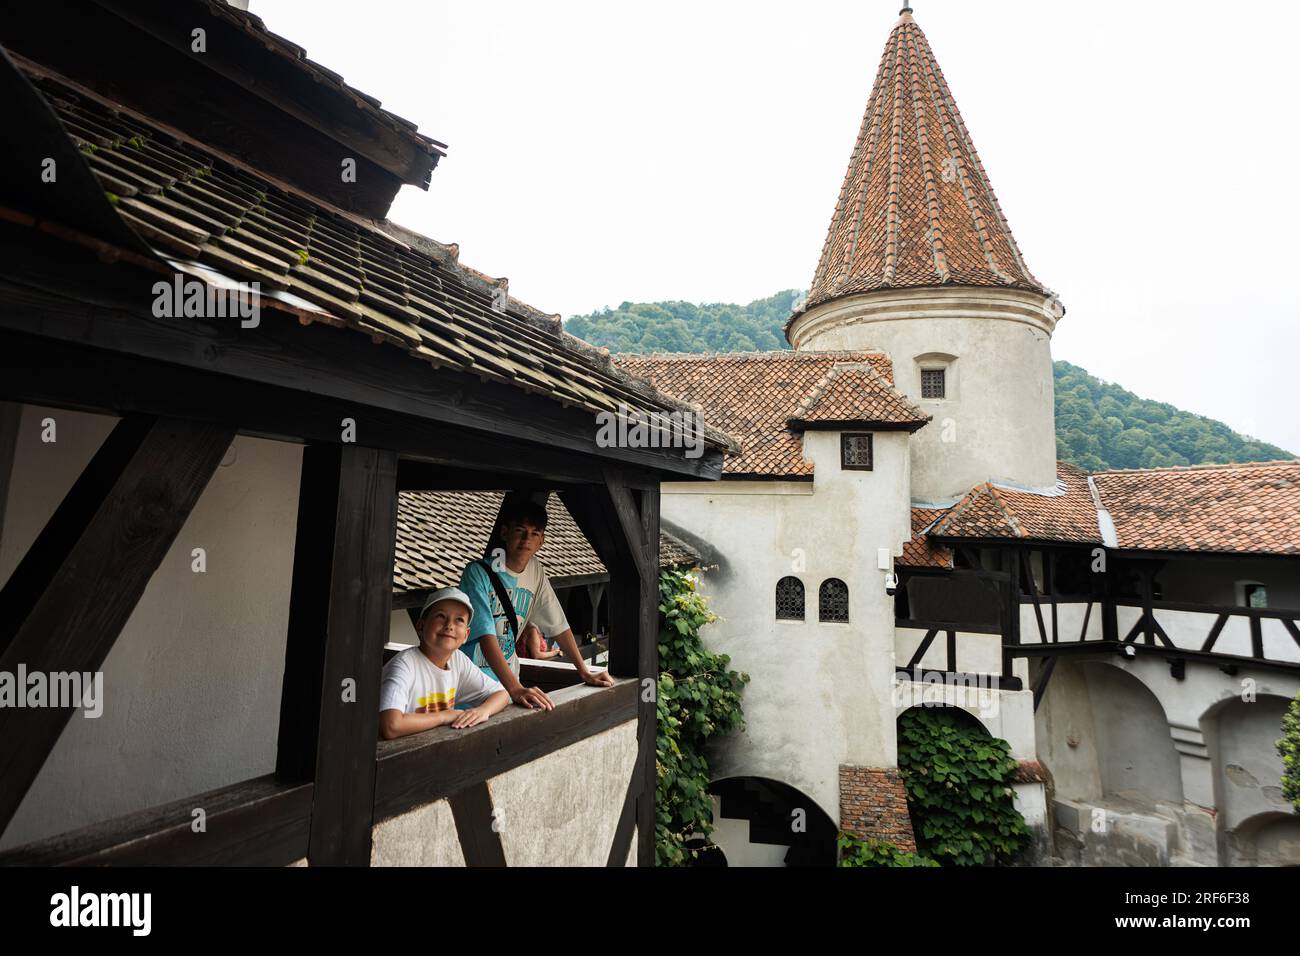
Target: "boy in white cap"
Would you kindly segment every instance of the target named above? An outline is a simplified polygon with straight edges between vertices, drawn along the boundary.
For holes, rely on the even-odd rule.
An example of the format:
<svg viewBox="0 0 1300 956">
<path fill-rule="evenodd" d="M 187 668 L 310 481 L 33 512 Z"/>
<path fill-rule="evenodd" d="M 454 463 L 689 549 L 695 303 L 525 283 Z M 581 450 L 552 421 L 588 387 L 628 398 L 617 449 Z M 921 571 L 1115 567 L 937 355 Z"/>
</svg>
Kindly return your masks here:
<svg viewBox="0 0 1300 956">
<path fill-rule="evenodd" d="M 392 739 L 446 725 L 456 728 L 467 728 L 480 723 L 509 705 L 510 697 L 501 684 L 478 668 L 460 649 L 467 639 L 473 612 L 469 597 L 458 588 L 443 588 L 429 595 L 416 625 L 421 644 L 400 652 L 385 665 L 381 680 L 380 703 L 380 734 L 383 739 Z M 458 705 L 469 705 L 469 709 L 457 710 Z"/>
</svg>

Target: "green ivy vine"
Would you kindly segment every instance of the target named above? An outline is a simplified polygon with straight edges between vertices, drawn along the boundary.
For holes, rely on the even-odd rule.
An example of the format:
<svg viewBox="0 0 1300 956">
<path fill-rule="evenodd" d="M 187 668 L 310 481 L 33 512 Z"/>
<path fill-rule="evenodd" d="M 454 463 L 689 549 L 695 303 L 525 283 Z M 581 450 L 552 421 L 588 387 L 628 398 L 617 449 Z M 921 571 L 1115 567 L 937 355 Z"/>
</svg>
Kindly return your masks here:
<svg viewBox="0 0 1300 956">
<path fill-rule="evenodd" d="M 1283 735 L 1276 743 L 1277 750 L 1282 759 L 1284 767 L 1281 783 L 1284 798 L 1290 801 L 1295 810 L 1300 813 L 1300 693 L 1289 706 L 1283 719 L 1282 728 Z"/>
<path fill-rule="evenodd" d="M 697 589 L 699 571 L 665 570 L 660 577 L 659 675 L 656 700 L 657 726 L 656 866 L 688 866 L 703 851 L 684 845 L 690 837 L 708 838 L 712 830 L 712 802 L 708 793 L 709 767 L 703 750 L 708 739 L 744 727 L 740 696 L 750 676 L 729 669 L 730 657 L 706 651 L 700 637 L 701 627 L 717 619 Z"/>
<path fill-rule="evenodd" d="M 837 839 L 840 855 L 838 867 L 884 867 L 895 868 L 918 867 L 940 867 L 938 862 L 922 855 L 902 850 L 892 843 L 874 839 L 864 841 L 844 832 L 840 832 Z"/>
<path fill-rule="evenodd" d="M 1010 756 L 1008 742 L 989 736 L 982 727 L 971 726 L 947 708 L 916 707 L 903 713 L 898 722 L 899 768 L 905 782 L 911 819 L 920 854 L 946 865 L 996 865 L 1010 863 L 1031 840 L 1023 819 L 1015 807 L 1012 783 L 1019 763 Z"/>
</svg>

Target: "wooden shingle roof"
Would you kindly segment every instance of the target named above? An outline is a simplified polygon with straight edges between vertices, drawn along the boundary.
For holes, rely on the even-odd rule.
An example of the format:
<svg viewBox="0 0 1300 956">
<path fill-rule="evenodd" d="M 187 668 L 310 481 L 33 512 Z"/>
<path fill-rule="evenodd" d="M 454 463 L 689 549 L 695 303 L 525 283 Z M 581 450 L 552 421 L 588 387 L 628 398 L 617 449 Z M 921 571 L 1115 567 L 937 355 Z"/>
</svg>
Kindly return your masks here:
<svg viewBox="0 0 1300 956">
<path fill-rule="evenodd" d="M 400 593 L 456 586 L 466 565 L 482 556 L 501 505 L 503 492 L 402 492 L 399 496 L 393 591 Z M 537 555 L 553 580 L 608 574 L 605 567 L 561 501 L 553 495 L 547 500 L 548 522 L 544 544 Z M 659 558 L 661 568 L 699 564 L 700 555 L 684 542 L 665 532 L 661 532 Z"/>
<path fill-rule="evenodd" d="M 23 66 L 90 167 L 120 219 L 171 267 L 214 284 L 236 280 L 259 283 L 264 303 L 296 314 L 303 324 L 320 322 L 366 334 L 374 343 L 395 346 L 435 368 L 460 370 L 592 413 L 672 413 L 692 410 L 613 365 L 606 353 L 565 332 L 558 316 L 547 316 L 508 295 L 505 280 L 492 279 L 458 263 L 458 247 L 440 244 L 391 224 L 376 222 L 333 208 L 129 110 L 114 105 L 30 63 Z M 703 439 L 712 448 L 734 448 L 729 437 L 706 424 Z"/>
</svg>

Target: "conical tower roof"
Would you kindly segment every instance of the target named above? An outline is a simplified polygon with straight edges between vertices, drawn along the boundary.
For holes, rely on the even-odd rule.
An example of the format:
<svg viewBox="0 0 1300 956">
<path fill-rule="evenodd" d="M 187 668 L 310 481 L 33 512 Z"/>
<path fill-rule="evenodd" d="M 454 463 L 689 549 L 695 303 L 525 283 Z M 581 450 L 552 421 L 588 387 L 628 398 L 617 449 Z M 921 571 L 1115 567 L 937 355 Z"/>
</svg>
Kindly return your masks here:
<svg viewBox="0 0 1300 956">
<path fill-rule="evenodd" d="M 1027 269 L 932 50 L 909 9 L 904 10 L 888 39 L 812 285 L 807 307 L 846 295 L 884 289 L 931 286 L 971 286 L 1019 288 L 1051 295 Z"/>
</svg>

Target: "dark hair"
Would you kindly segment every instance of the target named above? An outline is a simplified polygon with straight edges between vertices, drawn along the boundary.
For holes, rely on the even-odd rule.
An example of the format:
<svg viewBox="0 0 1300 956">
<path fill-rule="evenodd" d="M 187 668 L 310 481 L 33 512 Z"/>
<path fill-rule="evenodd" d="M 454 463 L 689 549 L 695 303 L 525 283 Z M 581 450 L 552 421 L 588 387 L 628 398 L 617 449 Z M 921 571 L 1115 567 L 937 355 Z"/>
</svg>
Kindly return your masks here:
<svg viewBox="0 0 1300 956">
<path fill-rule="evenodd" d="M 548 518 L 545 506 L 534 501 L 529 497 L 511 494 L 506 497 L 498 524 L 499 526 L 525 522 L 534 526 L 543 531 L 546 529 Z"/>
</svg>

